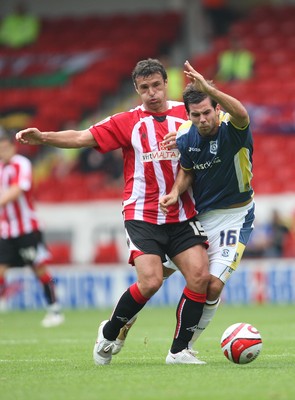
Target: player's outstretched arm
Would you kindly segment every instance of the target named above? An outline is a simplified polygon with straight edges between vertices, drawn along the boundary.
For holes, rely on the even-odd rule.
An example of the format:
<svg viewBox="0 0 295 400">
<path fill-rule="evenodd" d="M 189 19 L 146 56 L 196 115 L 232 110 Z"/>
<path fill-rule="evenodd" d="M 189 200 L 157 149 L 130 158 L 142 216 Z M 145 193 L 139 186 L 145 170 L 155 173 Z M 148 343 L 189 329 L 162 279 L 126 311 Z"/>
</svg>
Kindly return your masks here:
<svg viewBox="0 0 295 400">
<path fill-rule="evenodd" d="M 48 145 L 56 147 L 65 148 L 70 148 L 93 147 L 97 145 L 97 144 L 91 133 L 88 129 L 79 131 L 73 130 L 57 131 L 53 131 L 43 132 L 35 128 L 27 128 L 16 133 L 16 140 L 22 144 L 37 145 Z"/>
<path fill-rule="evenodd" d="M 233 97 L 219 90 L 213 86 L 199 73 L 192 67 L 188 61 L 186 61 L 185 64 L 186 71 L 184 71 L 185 75 L 187 76 L 194 85 L 196 90 L 201 91 L 206 93 L 213 99 L 218 103 L 219 103 L 223 110 L 230 114 L 232 123 L 236 126 L 240 128 L 246 127 L 249 123 L 249 117 L 248 113 L 246 109 L 240 101 Z"/>
</svg>

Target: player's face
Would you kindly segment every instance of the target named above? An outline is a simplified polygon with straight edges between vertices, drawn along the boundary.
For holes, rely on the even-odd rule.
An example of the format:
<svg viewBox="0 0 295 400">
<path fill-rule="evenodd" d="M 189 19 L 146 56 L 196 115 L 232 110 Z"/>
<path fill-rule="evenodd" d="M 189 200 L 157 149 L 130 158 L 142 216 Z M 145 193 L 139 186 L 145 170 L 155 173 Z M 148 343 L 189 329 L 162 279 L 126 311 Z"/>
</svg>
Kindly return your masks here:
<svg viewBox="0 0 295 400">
<path fill-rule="evenodd" d="M 8 162 L 15 153 L 15 148 L 13 144 L 8 140 L 0 140 L 0 160 L 5 163 Z"/>
<path fill-rule="evenodd" d="M 136 91 L 140 96 L 143 104 L 146 110 L 155 113 L 159 113 L 167 111 L 167 81 L 165 81 L 160 73 L 156 73 L 147 77 L 139 76 L 136 80 Z"/>
<path fill-rule="evenodd" d="M 189 107 L 190 112 L 189 113 L 189 118 L 192 122 L 197 128 L 200 135 L 206 137 L 214 136 L 217 132 L 219 124 L 219 120 L 220 106 L 217 104 L 216 108 L 214 109 L 209 98 L 207 98 L 198 104 L 190 104 Z"/>
</svg>

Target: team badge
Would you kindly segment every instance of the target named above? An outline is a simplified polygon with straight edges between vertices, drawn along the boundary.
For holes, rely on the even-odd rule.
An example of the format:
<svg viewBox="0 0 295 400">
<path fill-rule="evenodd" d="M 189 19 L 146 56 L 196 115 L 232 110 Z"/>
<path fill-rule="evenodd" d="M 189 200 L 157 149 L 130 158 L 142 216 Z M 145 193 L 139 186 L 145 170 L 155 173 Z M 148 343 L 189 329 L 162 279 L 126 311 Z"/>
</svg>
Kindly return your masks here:
<svg viewBox="0 0 295 400">
<path fill-rule="evenodd" d="M 225 258 L 229 256 L 229 250 L 227 249 L 223 249 L 222 253 L 222 257 L 226 257 Z"/>
<path fill-rule="evenodd" d="M 216 155 L 217 153 L 218 145 L 217 141 L 210 141 L 210 153 Z"/>
</svg>

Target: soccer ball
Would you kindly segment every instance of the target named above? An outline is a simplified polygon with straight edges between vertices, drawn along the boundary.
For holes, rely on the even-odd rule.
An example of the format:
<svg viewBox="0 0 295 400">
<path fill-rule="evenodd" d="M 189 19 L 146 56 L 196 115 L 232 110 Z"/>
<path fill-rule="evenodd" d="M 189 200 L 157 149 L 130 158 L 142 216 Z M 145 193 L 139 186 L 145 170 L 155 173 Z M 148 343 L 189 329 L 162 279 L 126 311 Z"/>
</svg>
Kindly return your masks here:
<svg viewBox="0 0 295 400">
<path fill-rule="evenodd" d="M 226 358 L 234 363 L 239 364 L 246 364 L 251 362 L 257 358 L 262 348 L 262 340 L 261 336 L 259 332 L 255 327 L 250 324 L 246 323 L 235 323 L 227 328 L 224 332 L 221 338 L 221 348 Z"/>
</svg>

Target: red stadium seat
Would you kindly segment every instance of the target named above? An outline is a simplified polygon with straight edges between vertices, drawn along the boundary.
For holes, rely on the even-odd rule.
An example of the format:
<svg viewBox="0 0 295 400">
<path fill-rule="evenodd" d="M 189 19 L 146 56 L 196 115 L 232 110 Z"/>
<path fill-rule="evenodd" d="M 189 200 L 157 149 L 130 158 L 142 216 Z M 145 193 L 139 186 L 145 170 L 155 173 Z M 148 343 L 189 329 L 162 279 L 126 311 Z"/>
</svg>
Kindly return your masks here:
<svg viewBox="0 0 295 400">
<path fill-rule="evenodd" d="M 49 262 L 49 264 L 53 265 L 58 264 L 70 264 L 71 262 L 71 248 L 70 244 L 66 242 L 62 243 L 63 242 L 58 242 L 54 243 L 52 242 L 47 244 L 48 248 L 51 252 L 52 258 Z"/>
<path fill-rule="evenodd" d="M 104 264 L 117 263 L 120 261 L 119 253 L 117 245 L 115 241 L 111 241 L 110 243 L 104 244 L 99 244 L 97 245 L 94 257 L 94 263 L 100 264 Z"/>
</svg>

